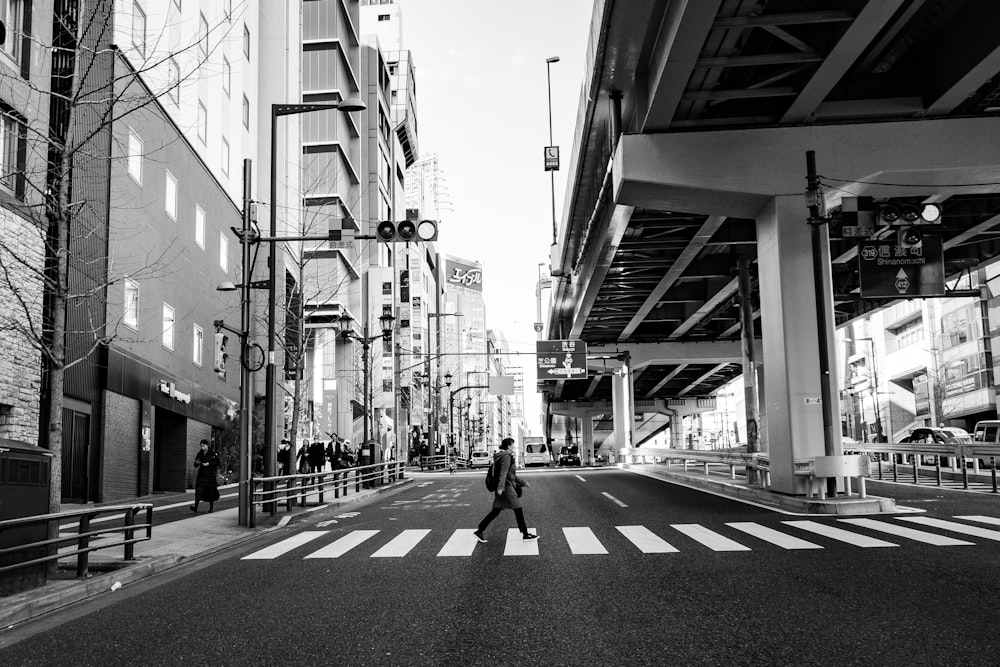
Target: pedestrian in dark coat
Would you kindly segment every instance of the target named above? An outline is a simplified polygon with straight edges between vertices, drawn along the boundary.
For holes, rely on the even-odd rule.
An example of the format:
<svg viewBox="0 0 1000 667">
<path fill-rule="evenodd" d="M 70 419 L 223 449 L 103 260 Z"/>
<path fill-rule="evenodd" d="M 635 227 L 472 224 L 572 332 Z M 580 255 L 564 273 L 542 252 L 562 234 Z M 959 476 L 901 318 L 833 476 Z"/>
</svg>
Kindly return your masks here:
<svg viewBox="0 0 1000 667">
<path fill-rule="evenodd" d="M 501 443 L 499 451 L 494 454 L 494 465 L 497 472 L 498 485 L 494 497 L 492 509 L 480 523 L 474 533 L 478 541 L 482 543 L 488 542 L 483 533 L 490 523 L 500 514 L 503 509 L 512 509 L 519 529 L 524 540 L 530 540 L 537 539 L 537 535 L 528 532 L 520 499 L 521 489 L 529 486 L 527 482 L 517 477 L 515 460 L 509 449 L 514 442 L 513 438 L 504 438 Z"/>
<path fill-rule="evenodd" d="M 194 466 L 197 470 L 195 482 L 195 503 L 190 507 L 191 511 L 197 513 L 199 502 L 204 501 L 209 503 L 209 514 L 214 510 L 214 502 L 218 500 L 220 496 L 218 489 L 217 477 L 220 461 L 218 454 L 210 446 L 206 439 L 202 439 L 200 444 L 201 448 L 194 459 Z"/>
<path fill-rule="evenodd" d="M 322 471 L 326 458 L 325 448 L 322 442 L 316 440 L 308 447 L 307 457 L 309 468 L 309 472 L 314 473 Z"/>
</svg>

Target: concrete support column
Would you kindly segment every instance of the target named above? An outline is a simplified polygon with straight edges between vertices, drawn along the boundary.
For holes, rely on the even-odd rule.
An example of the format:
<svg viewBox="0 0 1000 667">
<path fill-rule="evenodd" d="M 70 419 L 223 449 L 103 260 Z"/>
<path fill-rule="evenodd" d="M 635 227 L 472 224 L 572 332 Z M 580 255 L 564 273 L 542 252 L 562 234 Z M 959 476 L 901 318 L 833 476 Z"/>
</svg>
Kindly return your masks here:
<svg viewBox="0 0 1000 667">
<path fill-rule="evenodd" d="M 614 441 L 619 451 L 623 450 L 630 451 L 633 445 L 632 432 L 634 421 L 634 410 L 631 392 L 630 369 L 623 365 L 620 371 L 614 373 L 611 378 L 612 382 Z M 622 463 L 628 465 L 631 461 L 630 456 L 627 452 Z"/>
<path fill-rule="evenodd" d="M 670 446 L 675 449 L 684 449 L 686 445 L 684 438 L 683 418 L 679 412 L 675 410 L 670 416 Z"/>
<path fill-rule="evenodd" d="M 591 466 L 594 462 L 594 430 L 593 417 L 588 414 L 584 414 L 580 419 L 582 426 L 582 435 L 581 452 L 582 460 Z"/>
<path fill-rule="evenodd" d="M 804 199 L 800 194 L 774 197 L 763 209 L 757 219 L 758 263 L 763 330 L 764 384 L 767 388 L 766 406 L 767 446 L 770 455 L 771 479 L 773 490 L 786 493 L 804 493 L 805 481 L 794 477 L 794 460 L 825 455 L 822 405 L 819 401 L 821 394 L 816 301 L 812 263 L 811 236 Z M 823 263 L 827 275 L 821 277 L 827 290 L 831 281 L 829 260 Z M 828 248 L 828 237 L 824 228 L 823 242 Z M 828 339 L 834 339 L 831 325 Z"/>
</svg>

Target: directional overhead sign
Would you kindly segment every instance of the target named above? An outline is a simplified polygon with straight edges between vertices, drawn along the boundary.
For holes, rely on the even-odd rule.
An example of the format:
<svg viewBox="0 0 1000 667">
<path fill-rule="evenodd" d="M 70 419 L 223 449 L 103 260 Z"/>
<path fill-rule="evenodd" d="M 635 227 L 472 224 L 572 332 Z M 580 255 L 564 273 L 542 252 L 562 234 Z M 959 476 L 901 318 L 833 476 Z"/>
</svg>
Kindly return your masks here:
<svg viewBox="0 0 1000 667">
<path fill-rule="evenodd" d="M 548 341 L 537 341 L 536 345 L 537 355 L 537 374 L 538 380 L 578 379 L 587 379 L 587 344 L 578 340 L 550 340 Z"/>
<path fill-rule="evenodd" d="M 944 267 L 942 242 L 939 237 L 924 237 L 921 243 L 913 246 L 901 246 L 895 241 L 863 241 L 858 244 L 858 258 L 862 298 L 921 296 L 945 296 Z"/>
</svg>

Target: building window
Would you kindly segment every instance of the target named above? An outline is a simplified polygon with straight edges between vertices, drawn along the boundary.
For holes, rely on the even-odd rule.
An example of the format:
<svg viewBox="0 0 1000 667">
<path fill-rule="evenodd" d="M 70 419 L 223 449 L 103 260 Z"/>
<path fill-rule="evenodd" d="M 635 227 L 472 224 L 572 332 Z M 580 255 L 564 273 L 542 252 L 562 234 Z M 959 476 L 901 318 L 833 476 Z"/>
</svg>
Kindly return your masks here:
<svg viewBox="0 0 1000 667">
<path fill-rule="evenodd" d="M 228 273 L 228 238 L 226 237 L 224 232 L 220 232 L 220 242 L 219 263 L 220 267 L 224 273 Z"/>
<path fill-rule="evenodd" d="M 7 189 L 15 191 L 19 174 L 18 149 L 22 132 L 20 121 L 7 114 L 1 114 L 0 119 L 0 151 L 0 183 Z"/>
<path fill-rule="evenodd" d="M 174 58 L 170 58 L 168 62 L 168 95 L 175 105 L 179 105 L 180 99 L 180 73 L 179 66 Z"/>
<path fill-rule="evenodd" d="M 142 165 L 143 143 L 139 136 L 130 128 L 129 131 L 127 154 L 128 168 L 128 173 L 138 185 L 142 185 Z"/>
<path fill-rule="evenodd" d="M 205 211 L 198 205 L 196 205 L 195 216 L 195 242 L 203 251 L 205 247 Z"/>
<path fill-rule="evenodd" d="M 202 144 L 207 143 L 207 109 L 202 101 L 198 101 L 197 128 L 197 135 Z"/>
<path fill-rule="evenodd" d="M 168 303 L 163 303 L 162 334 L 162 343 L 165 348 L 172 350 L 174 349 L 174 337 L 175 315 L 174 309 Z"/>
<path fill-rule="evenodd" d="M 7 37 L 1 50 L 16 62 L 20 61 L 23 8 L 23 0 L 0 0 L 0 17 L 7 29 Z"/>
<path fill-rule="evenodd" d="M 194 324 L 193 327 L 192 354 L 192 360 L 195 365 L 202 366 L 203 362 L 204 331 L 201 326 Z"/>
<path fill-rule="evenodd" d="M 221 142 L 222 146 L 221 151 L 222 169 L 222 173 L 227 176 L 230 174 L 230 147 L 228 142 L 224 137 Z"/>
<path fill-rule="evenodd" d="M 248 99 L 246 95 L 243 95 L 243 123 L 245 128 L 249 130 L 250 114 L 250 104 Z"/>
<path fill-rule="evenodd" d="M 146 57 L 146 15 L 141 6 L 138 0 L 133 0 L 132 35 L 132 42 L 141 57 Z"/>
<path fill-rule="evenodd" d="M 378 21 L 380 22 L 389 21 L 390 19 L 390 15 L 388 14 L 379 14 L 378 17 Z"/>
<path fill-rule="evenodd" d="M 244 24 L 243 37 L 243 49 L 245 57 L 249 62 L 251 55 L 251 48 L 250 31 L 248 27 Z"/>
<path fill-rule="evenodd" d="M 208 22 L 203 12 L 201 12 L 199 20 L 199 32 L 198 36 L 199 48 L 199 53 L 203 59 L 207 59 L 209 51 L 208 42 Z"/>
<path fill-rule="evenodd" d="M 139 284 L 130 279 L 125 279 L 124 287 L 123 314 L 123 320 L 124 324 L 137 331 L 138 329 Z"/>
<path fill-rule="evenodd" d="M 231 86 L 231 66 L 227 57 L 223 57 L 223 91 L 227 97 L 230 96 Z"/>
<path fill-rule="evenodd" d="M 382 295 L 392 295 L 392 282 L 382 282 Z"/>
<path fill-rule="evenodd" d="M 165 211 L 172 220 L 177 221 L 177 180 L 168 170 L 166 173 L 165 200 Z"/>
</svg>

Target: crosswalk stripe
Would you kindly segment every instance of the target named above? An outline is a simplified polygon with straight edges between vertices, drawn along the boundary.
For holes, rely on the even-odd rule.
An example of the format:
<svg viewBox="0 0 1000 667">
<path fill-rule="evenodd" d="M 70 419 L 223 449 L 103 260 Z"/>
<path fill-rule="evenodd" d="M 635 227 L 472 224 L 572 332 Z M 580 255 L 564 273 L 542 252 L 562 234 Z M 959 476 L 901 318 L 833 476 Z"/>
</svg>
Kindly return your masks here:
<svg viewBox="0 0 1000 667">
<path fill-rule="evenodd" d="M 431 532 L 430 529 L 407 529 L 394 538 L 371 556 L 372 558 L 387 557 L 401 557 L 406 555 L 425 537 Z"/>
<path fill-rule="evenodd" d="M 955 522 L 937 519 L 929 517 L 899 517 L 900 520 L 943 529 L 985 539 L 996 541 L 1000 541 L 1000 531 L 988 529 L 977 526 L 971 526 Z"/>
<path fill-rule="evenodd" d="M 725 524 L 731 527 L 770 543 L 789 550 L 808 549 L 823 549 L 824 547 L 781 532 L 754 522 L 734 522 Z"/>
<path fill-rule="evenodd" d="M 330 544 L 304 557 L 307 559 L 337 558 L 369 539 L 379 532 L 379 530 L 356 530 L 344 536 Z"/>
<path fill-rule="evenodd" d="M 978 522 L 991 524 L 996 525 L 1000 525 L 1000 518 L 984 516 L 982 515 L 970 515 L 966 516 L 957 516 L 954 518 L 970 521 L 974 521 Z"/>
<path fill-rule="evenodd" d="M 459 529 L 454 531 L 444 546 L 437 554 L 438 557 L 467 557 L 472 555 L 478 542 L 473 534 L 475 529 Z"/>
<path fill-rule="evenodd" d="M 538 545 L 538 540 L 524 540 L 518 528 L 508 529 L 504 552 L 504 556 L 536 556 L 539 554 Z M 537 530 L 533 528 L 529 528 L 529 532 L 537 534 Z"/>
<path fill-rule="evenodd" d="M 678 553 L 677 549 L 645 527 L 643 526 L 628 525 L 626 526 L 616 526 L 617 530 L 622 533 L 625 537 L 643 553 Z"/>
<path fill-rule="evenodd" d="M 601 543 L 590 528 L 584 527 L 563 527 L 563 532 L 572 554 L 608 554 L 607 550 Z"/>
<path fill-rule="evenodd" d="M 241 560 L 270 559 L 276 558 L 288 552 L 322 536 L 330 531 L 304 531 L 291 536 L 270 546 L 243 557 Z"/>
<path fill-rule="evenodd" d="M 785 521 L 781 523 L 792 526 L 859 547 L 865 548 L 880 547 L 899 547 L 897 544 L 860 534 L 844 530 L 836 527 L 818 523 L 810 520 Z"/>
<path fill-rule="evenodd" d="M 672 527 L 714 551 L 748 551 L 751 549 L 731 539 L 697 524 L 671 524 Z"/>
<path fill-rule="evenodd" d="M 974 543 L 950 537 L 913 529 L 906 527 L 866 518 L 850 518 L 839 520 L 842 522 L 914 540 L 920 542 L 937 546 L 973 545 Z"/>
</svg>

